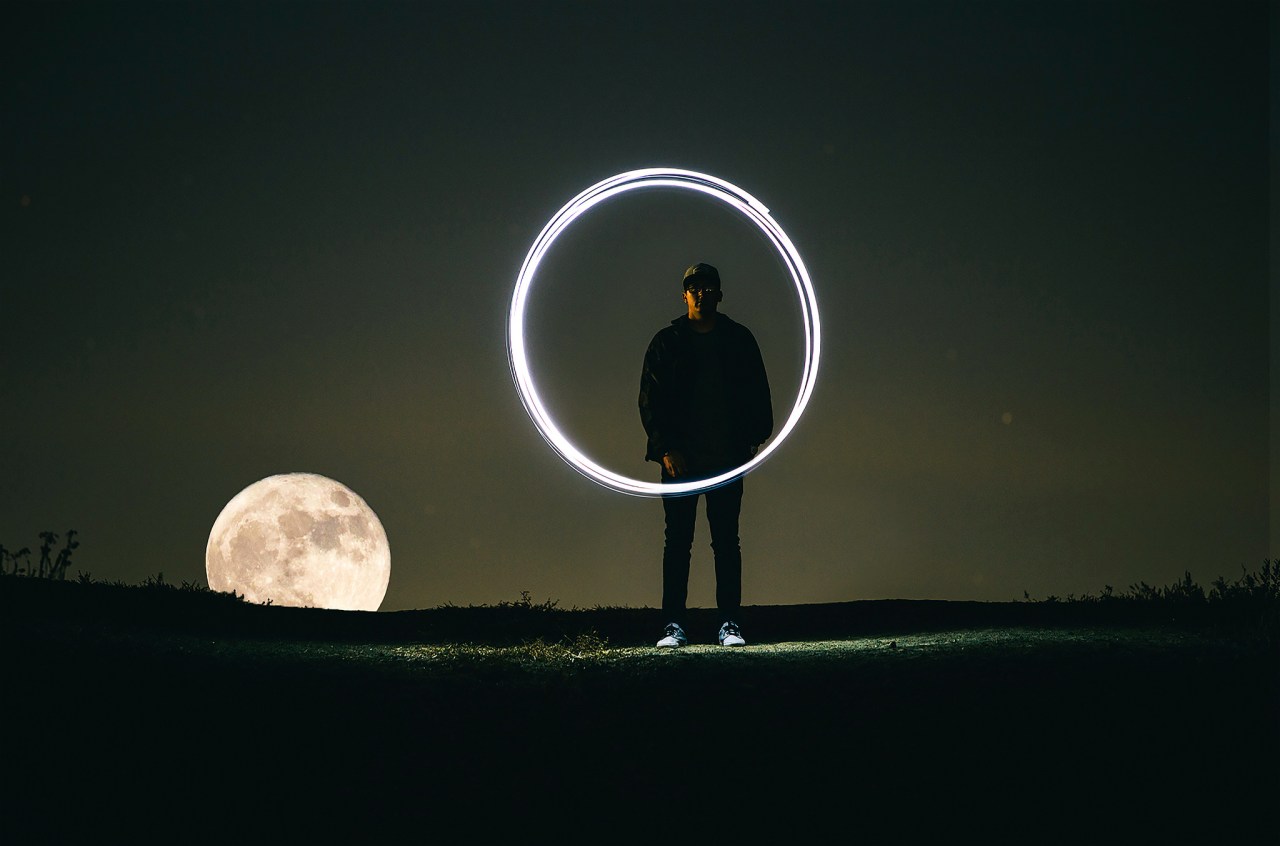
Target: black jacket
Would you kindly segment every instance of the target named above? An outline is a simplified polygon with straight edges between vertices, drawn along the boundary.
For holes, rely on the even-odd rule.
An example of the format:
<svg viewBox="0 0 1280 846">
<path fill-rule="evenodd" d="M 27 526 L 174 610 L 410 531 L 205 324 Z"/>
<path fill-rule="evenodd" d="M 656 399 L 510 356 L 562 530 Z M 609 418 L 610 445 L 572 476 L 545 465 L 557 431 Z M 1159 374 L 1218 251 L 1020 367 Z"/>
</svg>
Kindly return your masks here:
<svg viewBox="0 0 1280 846">
<path fill-rule="evenodd" d="M 687 316 L 681 316 L 654 336 L 646 352 L 640 381 L 639 408 L 642 423 L 648 436 L 646 460 L 660 462 L 667 452 L 682 451 L 688 437 L 695 374 L 691 365 L 690 341 L 695 332 Z M 727 417 L 733 424 L 732 436 L 744 462 L 748 459 L 751 447 L 761 444 L 773 433 L 773 418 L 770 392 L 760 349 L 750 330 L 721 313 L 716 318 L 715 332 L 725 332 L 724 381 L 726 387 Z"/>
</svg>

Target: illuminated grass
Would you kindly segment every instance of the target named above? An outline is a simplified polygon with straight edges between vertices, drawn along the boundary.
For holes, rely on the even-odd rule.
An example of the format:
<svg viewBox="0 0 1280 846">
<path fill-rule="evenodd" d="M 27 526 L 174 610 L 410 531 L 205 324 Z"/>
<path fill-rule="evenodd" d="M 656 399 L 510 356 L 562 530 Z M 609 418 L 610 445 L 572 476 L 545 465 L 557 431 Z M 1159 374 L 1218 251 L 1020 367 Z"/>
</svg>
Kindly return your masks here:
<svg viewBox="0 0 1280 846">
<path fill-rule="evenodd" d="M 270 671 L 286 671 L 303 676 L 338 674 L 356 676 L 370 675 L 410 684 L 427 683 L 465 684 L 478 678 L 499 679 L 506 683 L 539 687 L 572 678 L 605 688 L 611 683 L 692 673 L 740 681 L 777 676 L 830 673 L 834 676 L 874 677 L 903 672 L 968 672 L 1005 664 L 1127 658 L 1181 654 L 1186 651 L 1235 652 L 1240 647 L 1214 635 L 1158 629 L 1032 628 L 984 628 L 860 638 L 781 642 L 729 648 L 697 643 L 677 650 L 611 645 L 597 637 L 585 636 L 554 643 L 537 640 L 518 645 L 456 644 L 355 644 L 250 640 L 214 642 L 185 638 L 148 642 L 143 649 L 191 660 L 211 659 L 219 664 Z"/>
</svg>

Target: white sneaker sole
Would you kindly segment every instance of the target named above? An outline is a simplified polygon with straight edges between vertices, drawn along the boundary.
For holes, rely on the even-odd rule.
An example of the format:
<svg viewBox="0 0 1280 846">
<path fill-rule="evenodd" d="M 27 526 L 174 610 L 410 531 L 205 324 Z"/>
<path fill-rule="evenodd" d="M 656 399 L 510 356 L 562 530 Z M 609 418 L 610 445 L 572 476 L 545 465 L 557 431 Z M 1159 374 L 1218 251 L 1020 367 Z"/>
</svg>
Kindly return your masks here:
<svg viewBox="0 0 1280 846">
<path fill-rule="evenodd" d="M 665 637 L 656 643 L 656 647 L 661 648 L 678 648 L 685 645 L 675 638 L 671 637 Z"/>
<path fill-rule="evenodd" d="M 732 647 L 742 647 L 747 644 L 743 638 L 735 636 L 728 636 L 721 642 L 721 646 Z"/>
</svg>

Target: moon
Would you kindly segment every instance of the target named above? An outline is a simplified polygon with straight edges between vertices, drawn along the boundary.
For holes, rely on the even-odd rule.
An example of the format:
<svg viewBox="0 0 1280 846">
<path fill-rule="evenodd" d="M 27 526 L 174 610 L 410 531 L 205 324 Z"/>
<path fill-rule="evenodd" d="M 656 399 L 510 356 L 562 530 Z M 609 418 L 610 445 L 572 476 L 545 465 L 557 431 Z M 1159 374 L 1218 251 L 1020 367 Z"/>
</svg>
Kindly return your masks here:
<svg viewBox="0 0 1280 846">
<path fill-rule="evenodd" d="M 213 524 L 206 550 L 206 572 L 211 590 L 240 593 L 250 602 L 290 606 L 377 611 L 385 595 L 390 577 L 390 548 L 384 528 L 375 513 L 359 495 L 337 481 L 311 473 L 291 473 L 267 477 L 245 488 L 225 506 Z"/>
</svg>

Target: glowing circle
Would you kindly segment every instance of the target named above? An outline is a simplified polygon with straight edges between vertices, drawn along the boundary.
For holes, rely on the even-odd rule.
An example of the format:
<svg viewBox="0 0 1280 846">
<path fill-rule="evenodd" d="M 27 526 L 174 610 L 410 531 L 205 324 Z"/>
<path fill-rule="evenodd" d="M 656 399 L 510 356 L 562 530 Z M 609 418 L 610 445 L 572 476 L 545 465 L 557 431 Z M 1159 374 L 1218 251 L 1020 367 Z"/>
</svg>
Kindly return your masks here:
<svg viewBox="0 0 1280 846">
<path fill-rule="evenodd" d="M 750 472 L 774 453 L 800 420 L 813 391 L 820 355 L 821 337 L 820 322 L 812 283 L 803 261 L 792 242 L 759 200 L 724 180 L 698 172 L 666 168 L 650 168 L 621 173 L 597 183 L 573 198 L 546 224 L 528 252 L 517 279 L 509 315 L 507 341 L 510 366 L 521 399 L 539 433 L 567 463 L 598 484 L 630 495 L 651 496 L 701 492 L 723 485 Z M 698 481 L 662 484 L 637 480 L 615 473 L 591 460 L 558 429 L 539 396 L 529 365 L 525 341 L 525 315 L 528 299 L 538 267 L 556 239 L 579 217 L 598 204 L 626 192 L 646 188 L 677 188 L 695 191 L 725 203 L 756 225 L 776 248 L 791 277 L 799 296 L 805 336 L 805 359 L 799 390 L 790 414 L 776 436 L 748 462 L 722 474 Z"/>
</svg>

